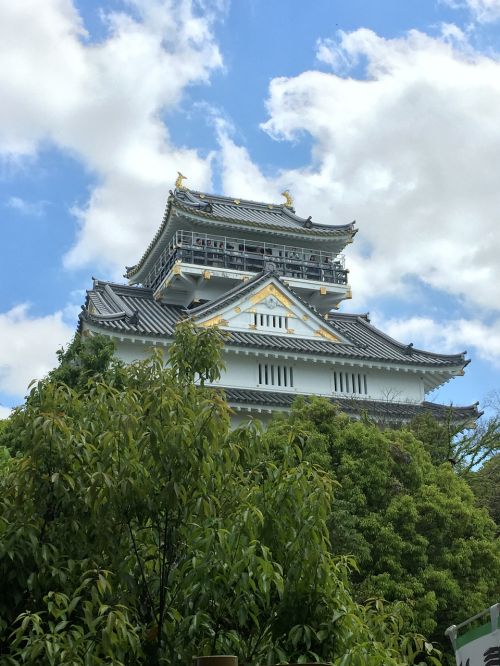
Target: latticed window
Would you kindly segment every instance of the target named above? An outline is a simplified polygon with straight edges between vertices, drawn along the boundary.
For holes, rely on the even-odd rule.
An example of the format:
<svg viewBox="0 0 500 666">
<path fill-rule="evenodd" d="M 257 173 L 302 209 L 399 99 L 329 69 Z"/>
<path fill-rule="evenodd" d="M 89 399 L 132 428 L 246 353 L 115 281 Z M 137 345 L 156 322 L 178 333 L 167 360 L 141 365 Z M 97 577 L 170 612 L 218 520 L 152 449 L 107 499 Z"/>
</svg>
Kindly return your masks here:
<svg viewBox="0 0 500 666">
<path fill-rule="evenodd" d="M 286 387 L 293 387 L 294 385 L 293 367 L 292 366 L 267 363 L 259 363 L 258 368 L 258 384 L 263 386 Z"/>
<path fill-rule="evenodd" d="M 337 393 L 366 395 L 368 394 L 367 375 L 362 373 L 337 371 L 333 371 L 333 376 L 334 392 Z"/>
<path fill-rule="evenodd" d="M 256 328 L 265 328 L 272 329 L 285 330 L 288 328 L 289 320 L 288 316 L 280 315 L 276 315 L 260 313 L 253 313 L 253 323 Z"/>
</svg>

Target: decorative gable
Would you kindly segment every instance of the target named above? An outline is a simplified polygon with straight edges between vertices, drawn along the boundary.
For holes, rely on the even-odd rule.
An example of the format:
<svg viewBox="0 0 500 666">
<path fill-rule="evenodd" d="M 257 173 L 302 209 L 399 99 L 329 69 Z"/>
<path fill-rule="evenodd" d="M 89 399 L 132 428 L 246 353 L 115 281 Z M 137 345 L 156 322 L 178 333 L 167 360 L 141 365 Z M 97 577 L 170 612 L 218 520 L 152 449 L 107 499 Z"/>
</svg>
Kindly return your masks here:
<svg viewBox="0 0 500 666">
<path fill-rule="evenodd" d="M 332 330 L 323 318 L 297 297 L 274 275 L 270 275 L 265 281 L 259 280 L 252 289 L 250 285 L 240 287 L 226 302 L 221 298 L 215 309 L 210 307 L 203 309 L 197 314 L 193 312 L 195 321 L 202 326 L 219 326 L 229 330 L 258 332 L 276 335 L 295 336 L 304 338 L 319 338 L 338 343 L 349 343 Z M 242 293 L 238 299 L 238 291 Z"/>
</svg>

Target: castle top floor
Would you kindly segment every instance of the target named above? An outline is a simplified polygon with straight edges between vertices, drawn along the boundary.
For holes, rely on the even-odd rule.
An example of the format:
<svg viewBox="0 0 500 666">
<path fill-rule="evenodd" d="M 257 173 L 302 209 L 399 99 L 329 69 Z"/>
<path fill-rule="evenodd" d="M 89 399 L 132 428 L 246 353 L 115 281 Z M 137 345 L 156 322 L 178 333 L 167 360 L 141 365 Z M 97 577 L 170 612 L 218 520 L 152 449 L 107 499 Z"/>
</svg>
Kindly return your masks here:
<svg viewBox="0 0 500 666">
<path fill-rule="evenodd" d="M 157 299 L 185 307 L 218 297 L 240 281 L 244 281 L 264 270 L 272 270 L 288 280 L 301 296 L 324 312 L 336 307 L 341 300 L 350 297 L 348 274 L 341 252 L 357 233 L 353 223 L 342 225 L 316 224 L 311 217 L 301 218 L 295 212 L 289 192 L 284 192 L 285 202 L 278 204 L 263 203 L 190 191 L 182 186 L 182 180 L 178 179 L 176 189 L 170 194 L 161 226 L 136 266 L 127 268 L 126 276 L 131 284 L 140 284 L 153 290 Z"/>
</svg>

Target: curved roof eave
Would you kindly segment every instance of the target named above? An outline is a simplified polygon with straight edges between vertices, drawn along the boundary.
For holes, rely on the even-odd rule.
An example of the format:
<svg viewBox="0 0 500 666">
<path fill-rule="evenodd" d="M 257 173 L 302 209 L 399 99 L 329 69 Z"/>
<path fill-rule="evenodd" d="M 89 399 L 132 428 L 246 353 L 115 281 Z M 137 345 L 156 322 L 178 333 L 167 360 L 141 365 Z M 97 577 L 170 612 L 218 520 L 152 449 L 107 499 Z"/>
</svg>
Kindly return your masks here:
<svg viewBox="0 0 500 666">
<path fill-rule="evenodd" d="M 181 211 L 192 215 L 194 214 L 201 218 L 202 223 L 204 219 L 208 222 L 215 221 L 221 224 L 234 224 L 243 229 L 253 229 L 268 230 L 291 236 L 295 234 L 299 237 L 308 236 L 318 240 L 322 238 L 345 237 L 347 241 L 352 239 L 358 230 L 354 228 L 355 222 L 342 225 L 321 225 L 313 223 L 310 228 L 303 226 L 295 230 L 285 228 L 277 224 L 275 225 L 263 222 L 239 220 L 239 219 L 215 215 L 213 213 L 189 206 L 176 198 L 175 193 L 170 192 L 162 221 L 156 233 L 138 262 L 134 265 L 126 268 L 125 277 L 129 279 L 137 275 L 145 265 L 152 251 L 167 227 L 171 211 L 173 207 Z M 274 205 L 274 207 L 304 225 L 309 221 L 306 219 L 300 218 L 284 206 Z M 249 204 L 265 207 L 267 205 L 248 201 Z M 231 201 L 226 197 L 218 197 L 217 199 Z M 214 194 L 209 197 L 215 198 Z"/>
<path fill-rule="evenodd" d="M 168 198 L 161 224 L 139 261 L 134 265 L 130 267 L 126 267 L 125 277 L 129 279 L 138 273 L 145 263 L 150 253 L 151 252 L 167 226 L 173 202 L 173 197 L 171 193 Z"/>
<path fill-rule="evenodd" d="M 424 354 L 431 357 L 450 360 L 448 361 L 455 361 L 458 365 L 462 364 L 464 368 L 470 363 L 470 359 L 465 359 L 465 352 L 454 354 L 442 354 L 418 348 L 413 346 L 413 343 L 406 345 L 396 340 L 375 327 L 364 317 L 359 317 L 360 323 L 384 339 L 397 346 L 402 350 L 408 350 L 410 355 L 414 353 L 417 354 Z"/>
<path fill-rule="evenodd" d="M 293 229 L 288 229 L 278 225 L 273 225 L 272 223 L 243 220 L 238 219 L 215 214 L 206 210 L 192 207 L 175 199 L 175 206 L 184 211 L 190 213 L 196 212 L 196 214 L 211 220 L 217 220 L 223 223 L 230 223 L 242 226 L 247 225 L 252 228 L 269 229 L 274 229 L 281 232 L 293 232 Z M 355 221 L 342 225 L 327 225 L 311 223 L 311 227 L 303 226 L 296 229 L 297 232 L 300 231 L 301 235 L 313 234 L 317 236 L 331 237 L 333 235 L 337 236 L 348 235 L 352 237 L 357 233 L 357 229 L 354 229 Z M 290 214 L 285 207 L 275 206 L 275 209 L 279 210 L 289 216 Z M 296 220 L 304 225 L 308 221 L 294 216 Z"/>
<path fill-rule="evenodd" d="M 378 337 L 399 348 L 402 352 L 407 354 L 411 359 L 413 354 L 422 354 L 434 358 L 447 360 L 465 368 L 471 361 L 471 359 L 465 359 L 466 351 L 455 354 L 444 354 L 430 351 L 419 348 L 413 346 L 413 343 L 407 344 L 402 343 L 390 336 L 371 324 L 367 314 L 346 313 L 336 312 L 330 315 L 332 323 L 336 320 L 342 321 L 342 319 L 356 321 Z"/>
</svg>

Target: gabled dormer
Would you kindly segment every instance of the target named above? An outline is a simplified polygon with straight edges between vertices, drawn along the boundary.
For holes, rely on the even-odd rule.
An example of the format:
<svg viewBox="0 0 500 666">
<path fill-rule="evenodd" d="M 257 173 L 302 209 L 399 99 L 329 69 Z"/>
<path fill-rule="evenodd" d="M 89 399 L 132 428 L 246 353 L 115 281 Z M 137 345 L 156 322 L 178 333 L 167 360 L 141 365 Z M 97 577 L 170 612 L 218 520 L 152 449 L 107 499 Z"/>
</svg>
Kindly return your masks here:
<svg viewBox="0 0 500 666">
<path fill-rule="evenodd" d="M 350 344 L 349 341 L 329 326 L 328 321 L 303 300 L 274 272 L 266 272 L 256 276 L 244 284 L 238 286 L 218 299 L 204 304 L 189 311 L 190 317 L 200 326 L 218 326 L 225 330 L 269 334 L 278 336 L 328 340 L 335 343 Z"/>
</svg>

